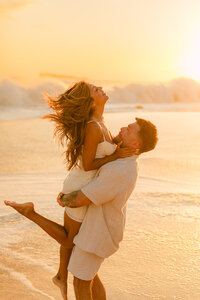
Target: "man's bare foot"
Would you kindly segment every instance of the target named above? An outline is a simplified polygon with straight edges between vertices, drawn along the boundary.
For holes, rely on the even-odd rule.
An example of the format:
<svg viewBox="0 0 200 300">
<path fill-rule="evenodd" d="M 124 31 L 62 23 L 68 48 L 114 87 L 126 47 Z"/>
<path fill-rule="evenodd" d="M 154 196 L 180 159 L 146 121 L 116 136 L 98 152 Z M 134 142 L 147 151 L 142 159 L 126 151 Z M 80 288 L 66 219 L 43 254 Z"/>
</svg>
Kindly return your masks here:
<svg viewBox="0 0 200 300">
<path fill-rule="evenodd" d="M 57 275 L 56 276 L 52 278 L 53 283 L 58 287 L 59 287 L 61 293 L 64 300 L 68 300 L 67 293 L 67 282 L 65 282 L 61 281 Z"/>
<path fill-rule="evenodd" d="M 5 205 L 10 206 L 20 213 L 21 214 L 27 217 L 29 215 L 34 212 L 34 204 L 32 202 L 28 202 L 20 204 L 13 201 L 8 201 L 6 200 L 4 201 Z"/>
</svg>

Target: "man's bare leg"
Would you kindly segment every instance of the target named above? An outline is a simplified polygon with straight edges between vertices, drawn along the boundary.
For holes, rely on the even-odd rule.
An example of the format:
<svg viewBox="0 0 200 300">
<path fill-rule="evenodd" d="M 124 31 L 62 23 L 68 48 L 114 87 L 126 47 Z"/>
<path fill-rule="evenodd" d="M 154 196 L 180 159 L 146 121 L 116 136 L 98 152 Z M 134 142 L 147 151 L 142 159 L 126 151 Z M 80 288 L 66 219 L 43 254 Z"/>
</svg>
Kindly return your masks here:
<svg viewBox="0 0 200 300">
<path fill-rule="evenodd" d="M 75 277 L 74 278 L 74 288 L 76 299 L 77 300 L 106 300 L 106 292 L 103 284 L 100 279 L 98 275 L 96 275 L 93 280 L 89 281 L 82 280 Z"/>
<path fill-rule="evenodd" d="M 92 284 L 92 292 L 93 300 L 106 300 L 106 292 L 104 286 L 99 277 L 98 274 L 94 277 Z"/>
<path fill-rule="evenodd" d="M 75 277 L 74 278 L 74 288 L 76 299 L 77 300 L 93 300 L 92 293 L 92 281 L 87 281 L 79 279 Z"/>
<path fill-rule="evenodd" d="M 35 212 L 33 203 L 29 202 L 21 204 L 15 202 L 7 201 L 5 199 L 4 203 L 9 206 L 13 208 L 18 212 L 35 223 L 40 227 L 48 234 L 60 244 L 64 246 L 66 246 L 68 243 L 67 239 L 68 235 L 66 230 L 65 230 L 64 226 L 58 224 L 44 217 L 36 212 Z"/>
</svg>

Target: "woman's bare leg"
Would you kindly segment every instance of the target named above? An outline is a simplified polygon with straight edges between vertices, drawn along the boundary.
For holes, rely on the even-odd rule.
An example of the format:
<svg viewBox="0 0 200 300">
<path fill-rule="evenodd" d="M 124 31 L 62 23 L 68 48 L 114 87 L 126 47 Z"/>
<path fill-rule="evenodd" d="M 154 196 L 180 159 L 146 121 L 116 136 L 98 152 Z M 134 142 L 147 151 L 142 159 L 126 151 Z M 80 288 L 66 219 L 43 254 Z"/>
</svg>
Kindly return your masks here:
<svg viewBox="0 0 200 300">
<path fill-rule="evenodd" d="M 68 300 L 67 293 L 67 284 L 68 272 L 67 268 L 68 264 L 71 254 L 72 249 L 65 248 L 64 246 L 60 246 L 60 264 L 58 272 L 52 279 L 53 283 L 59 288 L 62 296 L 64 300 Z"/>
<path fill-rule="evenodd" d="M 65 214 L 64 222 L 64 226 L 58 224 L 52 221 L 37 213 L 34 209 L 34 204 L 31 202 L 21 204 L 14 202 L 5 200 L 4 203 L 9 206 L 15 209 L 16 211 L 35 223 L 60 244 L 61 244 L 60 255 L 60 265 L 58 273 L 53 279 L 53 281 L 60 289 L 63 296 L 63 299 L 67 300 L 67 277 L 68 273 L 67 268 L 72 249 L 73 245 L 73 240 L 74 236 L 78 233 L 81 223 L 75 221 L 71 219 Z M 68 230 L 71 230 L 70 234 L 68 234 Z"/>
<path fill-rule="evenodd" d="M 7 201 L 5 199 L 4 203 L 9 206 L 13 208 L 18 212 L 26 217 L 32 221 L 40 227 L 48 234 L 60 244 L 64 246 L 69 243 L 67 241 L 68 235 L 67 231 L 66 231 L 64 226 L 58 224 L 50 220 L 39 214 L 34 210 L 34 206 L 32 202 L 29 202 L 21 204 L 15 202 Z"/>
<path fill-rule="evenodd" d="M 76 234 L 78 233 L 81 223 L 75 221 L 68 217 L 66 213 L 64 213 L 64 226 L 66 230 L 68 233 L 68 243 L 67 247 L 61 245 L 60 250 L 60 263 L 58 272 L 54 278 L 52 279 L 55 285 L 59 287 L 64 300 L 67 300 L 67 281 L 68 273 L 67 269 L 73 246 L 73 240 Z"/>
</svg>

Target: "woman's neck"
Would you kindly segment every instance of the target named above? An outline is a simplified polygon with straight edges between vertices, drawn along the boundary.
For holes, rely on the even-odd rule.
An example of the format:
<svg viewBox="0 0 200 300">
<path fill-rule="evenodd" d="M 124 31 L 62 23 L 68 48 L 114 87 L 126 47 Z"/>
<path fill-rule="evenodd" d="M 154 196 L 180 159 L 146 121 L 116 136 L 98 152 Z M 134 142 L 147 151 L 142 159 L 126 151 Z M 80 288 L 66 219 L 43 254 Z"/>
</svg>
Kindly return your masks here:
<svg viewBox="0 0 200 300">
<path fill-rule="evenodd" d="M 94 119 L 101 121 L 103 121 L 104 106 L 100 106 L 102 107 L 95 108 L 95 109 L 94 113 L 93 113 L 91 118 Z"/>
</svg>

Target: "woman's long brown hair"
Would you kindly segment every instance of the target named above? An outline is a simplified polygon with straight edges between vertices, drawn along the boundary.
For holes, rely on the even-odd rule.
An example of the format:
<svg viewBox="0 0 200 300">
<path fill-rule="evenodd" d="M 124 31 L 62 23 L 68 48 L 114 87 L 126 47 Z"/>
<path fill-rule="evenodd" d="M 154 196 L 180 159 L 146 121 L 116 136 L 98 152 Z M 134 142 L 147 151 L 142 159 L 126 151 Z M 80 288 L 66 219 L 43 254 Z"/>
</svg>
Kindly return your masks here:
<svg viewBox="0 0 200 300">
<path fill-rule="evenodd" d="M 77 83 L 60 95 L 55 100 L 48 96 L 47 101 L 48 105 L 53 109 L 54 113 L 46 115 L 42 118 L 49 119 L 55 123 L 54 138 L 56 135 L 58 139 L 62 146 L 67 145 L 67 149 L 65 152 L 65 161 L 67 164 L 67 168 L 69 171 L 72 167 L 77 165 L 79 157 L 82 153 L 82 147 L 84 142 L 86 125 L 91 116 L 93 112 L 92 103 L 93 105 L 93 99 L 90 95 L 90 90 L 88 84 L 83 81 Z"/>
</svg>

